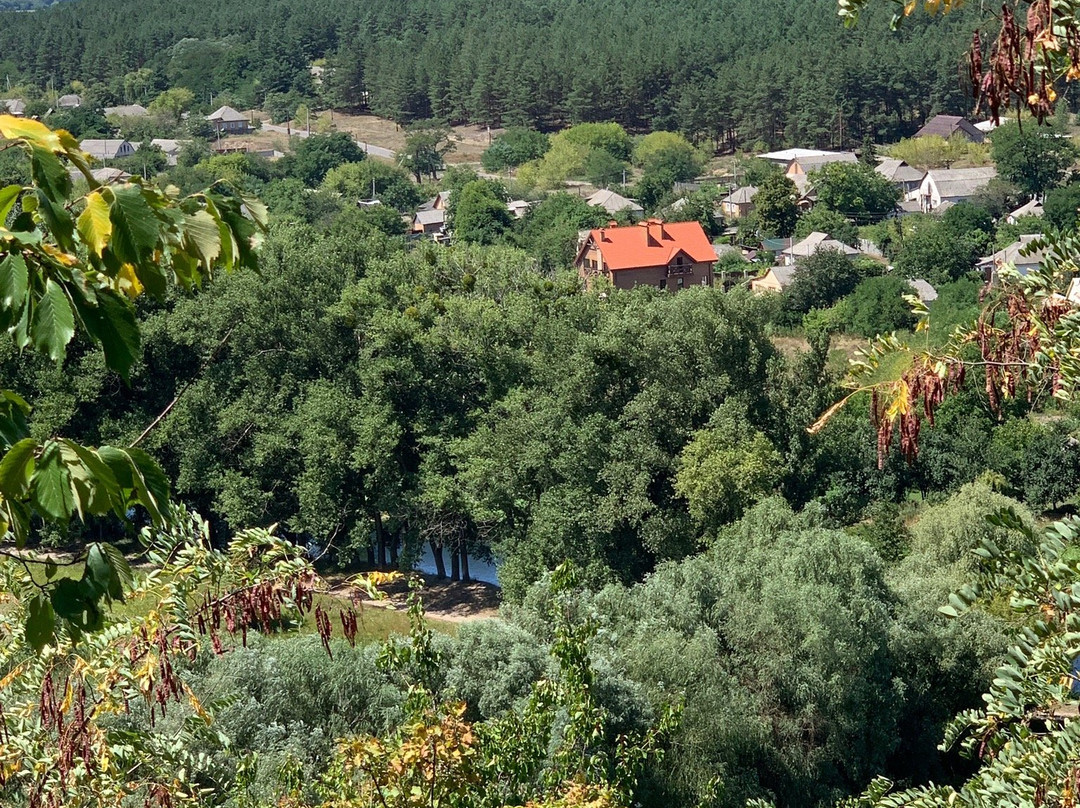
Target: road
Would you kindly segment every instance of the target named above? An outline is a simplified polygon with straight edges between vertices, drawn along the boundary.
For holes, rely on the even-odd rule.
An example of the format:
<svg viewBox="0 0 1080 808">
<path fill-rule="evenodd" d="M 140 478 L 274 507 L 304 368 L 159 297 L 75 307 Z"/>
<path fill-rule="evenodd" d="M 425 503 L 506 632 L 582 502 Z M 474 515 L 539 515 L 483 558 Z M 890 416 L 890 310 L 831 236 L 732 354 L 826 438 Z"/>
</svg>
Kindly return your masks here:
<svg viewBox="0 0 1080 808">
<path fill-rule="evenodd" d="M 389 149 L 357 140 L 356 141 L 360 148 L 370 155 L 392 160 L 396 159 L 396 153 Z M 287 127 L 263 122 L 262 126 L 262 130 L 293 136 L 303 139 L 309 136 L 305 129 L 299 128 L 290 130 Z"/>
</svg>

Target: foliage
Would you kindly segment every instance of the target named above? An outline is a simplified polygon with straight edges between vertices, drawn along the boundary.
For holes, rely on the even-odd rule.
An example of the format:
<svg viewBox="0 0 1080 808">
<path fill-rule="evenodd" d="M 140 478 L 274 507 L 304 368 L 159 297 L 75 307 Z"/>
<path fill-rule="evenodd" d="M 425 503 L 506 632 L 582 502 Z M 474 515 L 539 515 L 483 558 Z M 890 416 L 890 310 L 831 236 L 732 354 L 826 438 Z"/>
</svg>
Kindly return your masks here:
<svg viewBox="0 0 1080 808">
<path fill-rule="evenodd" d="M 913 294 L 914 290 L 905 280 L 893 275 L 866 278 L 859 283 L 845 301 L 846 311 L 846 328 L 854 333 L 869 337 L 893 331 L 911 329 L 916 322 L 909 303 L 905 301 L 904 296 Z"/>
<path fill-rule="evenodd" d="M 512 127 L 496 137 L 480 158 L 485 170 L 495 172 L 519 166 L 528 161 L 541 158 L 551 146 L 547 135 L 528 128 Z"/>
<path fill-rule="evenodd" d="M 500 195 L 501 188 L 497 188 L 494 183 L 484 180 L 476 180 L 469 183 L 452 197 L 452 230 L 455 238 L 479 244 L 492 244 L 500 242 L 511 225 L 511 215 L 506 206 L 505 191 Z"/>
<path fill-rule="evenodd" d="M 1003 179 L 1013 183 L 1029 196 L 1039 196 L 1060 184 L 1077 157 L 1077 150 L 1069 138 L 1060 128 L 1041 127 L 1031 120 L 1024 127 L 1018 122 L 1009 121 L 996 128 L 993 133 L 992 144 L 992 155 L 999 174 Z"/>
<path fill-rule="evenodd" d="M 804 239 L 812 232 L 824 232 L 831 238 L 835 239 L 851 246 L 857 246 L 859 239 L 859 232 L 857 227 L 844 215 L 823 205 L 816 205 L 799 215 L 793 235 L 795 239 Z"/>
<path fill-rule="evenodd" d="M 932 217 L 905 217 L 904 230 L 902 241 L 893 260 L 896 271 L 904 277 L 914 279 L 920 278 L 937 285 L 959 280 L 968 276 L 974 269 L 981 239 L 973 238 L 971 233 L 961 235 L 950 229 L 944 222 Z"/>
<path fill-rule="evenodd" d="M 455 149 L 455 143 L 450 137 L 449 130 L 429 122 L 417 122 L 410 127 L 400 163 L 414 175 L 418 184 L 426 177 L 435 179 L 438 171 L 443 168 L 445 155 Z"/>
<path fill-rule="evenodd" d="M 346 163 L 357 163 L 365 159 L 365 154 L 352 137 L 342 131 L 330 134 L 314 134 L 306 138 L 296 138 L 291 153 L 282 159 L 282 173 L 301 179 L 308 187 L 314 188 L 319 186 L 329 171 Z"/>
<path fill-rule="evenodd" d="M 1064 186 L 1051 189 L 1047 192 L 1044 203 L 1044 217 L 1051 226 L 1059 230 L 1066 231 L 1075 230 L 1080 216 L 1080 183 L 1071 183 Z"/>
<path fill-rule="evenodd" d="M 857 264 L 838 250 L 819 250 L 811 256 L 798 260 L 791 285 L 784 292 L 784 310 L 804 314 L 815 308 L 827 308 L 853 291 L 862 279 L 863 273 Z"/>
<path fill-rule="evenodd" d="M 974 143 L 961 133 L 957 133 L 947 139 L 939 135 L 906 138 L 888 149 L 890 157 L 903 160 L 914 167 L 923 169 L 948 168 L 958 164 L 971 165 L 981 165 L 990 163 L 990 149 L 988 145 Z"/>
<path fill-rule="evenodd" d="M 321 189 L 339 194 L 349 202 L 373 198 L 402 212 L 409 212 L 420 203 L 420 192 L 404 170 L 377 160 L 368 159 L 361 162 L 345 163 L 329 170 L 322 181 Z"/>
<path fill-rule="evenodd" d="M 675 481 L 675 492 L 687 499 L 691 516 L 707 530 L 738 519 L 746 509 L 771 492 L 778 483 L 781 458 L 765 435 L 751 427 L 745 411 L 736 401 L 727 401 L 716 410 L 705 429 L 696 432 L 679 457 Z"/>
<path fill-rule="evenodd" d="M 776 174 L 765 179 L 754 196 L 755 212 L 763 235 L 778 237 L 788 237 L 794 232 L 797 221 L 796 188 L 793 182 L 784 175 Z"/>
<path fill-rule="evenodd" d="M 899 198 L 899 189 L 873 168 L 862 163 L 833 162 L 827 164 L 817 171 L 811 172 L 809 179 L 817 194 L 817 202 L 858 222 L 875 221 L 892 212 Z"/>
<path fill-rule="evenodd" d="M 607 215 L 605 211 L 589 205 L 581 198 L 564 192 L 558 192 L 549 195 L 531 207 L 519 224 L 516 235 L 519 246 L 536 256 L 542 271 L 549 272 L 570 266 L 575 255 L 578 233 L 582 230 L 599 227 L 607 222 Z"/>
<path fill-rule="evenodd" d="M 106 366 L 127 380 L 140 351 L 140 334 L 131 300 L 145 291 L 160 298 L 172 283 L 193 288 L 217 266 L 252 265 L 260 227 L 265 225 L 265 210 L 258 202 L 208 192 L 182 198 L 138 182 L 102 187 L 92 178 L 86 157 L 68 133 L 51 131 L 39 123 L 0 115 L 0 134 L 11 140 L 9 147 L 24 151 L 31 165 L 32 185 L 5 187 L 0 194 L 0 218 L 6 221 L 13 208 L 20 211 L 0 233 L 0 274 L 5 290 L 0 317 L 17 348 L 32 347 L 55 362 L 61 361 L 77 329 L 102 348 Z M 123 520 L 132 506 L 141 505 L 158 527 L 169 521 L 168 482 L 153 459 L 140 449 L 105 446 L 94 449 L 63 438 L 31 438 L 26 420 L 31 408 L 17 393 L 3 390 L 0 439 L 4 454 L 0 484 L 0 521 L 20 549 L 28 543 L 34 518 L 65 526 L 73 515 L 83 520 L 111 515 Z M 126 567 L 121 555 L 96 544 L 89 549 L 87 571 L 79 582 L 67 580 L 44 586 L 32 612 L 34 645 L 42 648 L 58 629 L 73 634 L 102 627 L 101 603 L 122 598 Z M 76 198 L 68 171 L 69 165 L 85 176 L 89 191 Z M 244 217 L 242 203 L 256 221 Z"/>
</svg>

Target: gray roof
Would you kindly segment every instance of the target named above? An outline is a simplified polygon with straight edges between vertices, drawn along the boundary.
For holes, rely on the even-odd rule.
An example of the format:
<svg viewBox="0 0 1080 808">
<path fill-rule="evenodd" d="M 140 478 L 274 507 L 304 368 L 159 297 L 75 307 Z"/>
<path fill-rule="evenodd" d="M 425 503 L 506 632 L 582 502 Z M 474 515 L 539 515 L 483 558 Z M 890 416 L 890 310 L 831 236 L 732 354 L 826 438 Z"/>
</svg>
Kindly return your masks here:
<svg viewBox="0 0 1080 808">
<path fill-rule="evenodd" d="M 935 288 L 928 282 L 922 279 L 910 279 L 906 282 L 914 290 L 920 301 L 927 303 L 937 299 L 938 294 Z"/>
<path fill-rule="evenodd" d="M 718 259 L 725 256 L 734 254 L 745 260 L 745 256 L 743 256 L 741 249 L 729 244 L 714 244 L 712 245 L 715 254 Z"/>
<path fill-rule="evenodd" d="M 1044 213 L 1043 203 L 1037 199 L 1032 199 L 1020 207 L 1010 213 L 1007 218 L 1010 220 L 1024 216 L 1032 216 L 1041 217 Z"/>
<path fill-rule="evenodd" d="M 236 110 L 226 105 L 221 107 L 206 118 L 209 121 L 234 122 L 247 122 L 247 118 L 242 114 Z"/>
<path fill-rule="evenodd" d="M 138 104 L 132 104 L 130 105 L 122 105 L 104 108 L 104 113 L 106 116 L 129 117 L 144 117 L 149 114 L 148 110 L 144 107 Z"/>
<path fill-rule="evenodd" d="M 895 183 L 921 182 L 926 172 L 911 166 L 901 159 L 885 158 L 875 167 L 875 171 Z"/>
<path fill-rule="evenodd" d="M 852 152 L 840 152 L 823 155 L 795 158 L 799 165 L 807 173 L 820 169 L 828 164 L 840 162 L 841 163 L 857 163 L 859 158 Z"/>
<path fill-rule="evenodd" d="M 56 105 L 61 108 L 73 108 L 81 106 L 82 102 L 81 96 L 74 94 L 61 95 Z"/>
<path fill-rule="evenodd" d="M 782 288 L 785 288 L 793 282 L 797 267 L 793 266 L 772 266 L 766 276 L 771 273 Z"/>
<path fill-rule="evenodd" d="M 936 135 L 947 138 L 957 133 L 961 133 L 970 140 L 974 142 L 984 142 L 985 134 L 964 118 L 960 116 L 937 115 L 926 123 L 915 135 L 915 137 L 932 136 Z"/>
<path fill-rule="evenodd" d="M 927 173 L 936 186 L 939 194 L 942 198 L 965 198 L 970 196 L 987 185 L 989 181 L 997 177 L 996 169 L 991 166 L 956 169 L 933 169 Z"/>
<path fill-rule="evenodd" d="M 782 252 L 793 257 L 807 257 L 816 253 L 821 250 L 836 250 L 848 256 L 859 255 L 857 250 L 842 242 L 831 238 L 825 233 L 815 231 L 802 240 L 794 244 Z"/>
<path fill-rule="evenodd" d="M 1026 252 L 1031 242 L 1042 237 L 1041 234 L 1027 234 L 1020 236 L 1018 240 L 989 256 L 980 259 L 980 266 L 986 266 L 995 267 L 1002 264 L 1009 263 L 1020 266 L 1039 265 L 1047 254 L 1047 250 L 1036 250 L 1028 254 L 1021 254 Z"/>
<path fill-rule="evenodd" d="M 752 200 L 758 189 L 754 186 L 742 186 L 733 191 L 721 200 L 721 202 L 733 205 L 743 205 L 752 203 Z"/>
<path fill-rule="evenodd" d="M 586 200 L 587 204 L 604 208 L 608 212 L 614 214 L 626 210 L 634 212 L 643 212 L 644 208 L 632 200 L 622 196 L 612 191 L 606 189 L 598 191 L 592 195 Z"/>
<path fill-rule="evenodd" d="M 429 209 L 427 210 L 418 210 L 414 217 L 414 222 L 423 226 L 433 225 L 437 224 L 441 225 L 445 223 L 446 210 L 442 209 Z"/>
<path fill-rule="evenodd" d="M 86 139 L 80 142 L 80 148 L 91 156 L 98 159 L 114 159 L 125 146 L 135 150 L 128 141 L 123 139 Z"/>
<path fill-rule="evenodd" d="M 9 114 L 16 116 L 22 116 L 25 112 L 26 102 L 21 99 L 0 99 L 0 111 L 5 111 Z"/>
</svg>

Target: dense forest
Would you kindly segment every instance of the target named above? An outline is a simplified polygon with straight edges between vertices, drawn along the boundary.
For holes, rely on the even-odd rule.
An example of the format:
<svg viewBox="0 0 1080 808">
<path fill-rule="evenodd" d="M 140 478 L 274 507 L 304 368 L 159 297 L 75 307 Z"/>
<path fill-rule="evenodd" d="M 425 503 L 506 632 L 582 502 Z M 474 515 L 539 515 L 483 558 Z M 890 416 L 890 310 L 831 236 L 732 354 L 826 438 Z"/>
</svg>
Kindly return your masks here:
<svg viewBox="0 0 1080 808">
<path fill-rule="evenodd" d="M 13 14 L 0 20 L 0 76 L 58 90 L 74 80 L 91 89 L 96 104 L 145 102 L 167 87 L 188 87 L 210 109 L 211 98 L 231 99 L 239 108 L 262 106 L 268 94 L 324 95 L 322 103 L 342 107 L 367 105 L 376 113 L 402 122 L 431 118 L 450 123 L 521 124 L 549 128 L 569 122 L 615 120 L 633 130 L 670 129 L 721 148 L 756 143 L 828 147 L 856 146 L 866 135 L 885 143 L 912 133 L 930 114 L 968 112 L 960 65 L 973 28 L 984 22 L 975 3 L 941 20 L 915 19 L 900 32 L 887 32 L 888 8 L 872 8 L 855 30 L 844 29 L 830 0 L 768 0 L 764 2 L 599 2 L 443 0 L 351 3 L 317 0 L 299 6 L 292 2 L 79 0 L 29 15 Z M 310 64 L 325 58 L 325 86 L 314 85 Z"/>
</svg>

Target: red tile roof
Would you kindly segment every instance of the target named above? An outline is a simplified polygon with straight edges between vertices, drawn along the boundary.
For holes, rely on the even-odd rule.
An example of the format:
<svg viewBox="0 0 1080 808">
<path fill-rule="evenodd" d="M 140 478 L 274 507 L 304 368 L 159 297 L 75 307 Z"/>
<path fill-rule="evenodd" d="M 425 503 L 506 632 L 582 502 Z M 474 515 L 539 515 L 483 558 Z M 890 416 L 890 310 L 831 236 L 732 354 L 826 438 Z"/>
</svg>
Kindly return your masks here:
<svg viewBox="0 0 1080 808">
<path fill-rule="evenodd" d="M 614 226 L 591 230 L 579 253 L 579 259 L 591 242 L 599 249 L 606 269 L 614 271 L 619 270 L 668 265 L 681 250 L 695 263 L 715 263 L 716 257 L 712 245 L 699 222 L 664 223 L 654 219 L 629 226 Z"/>
</svg>

